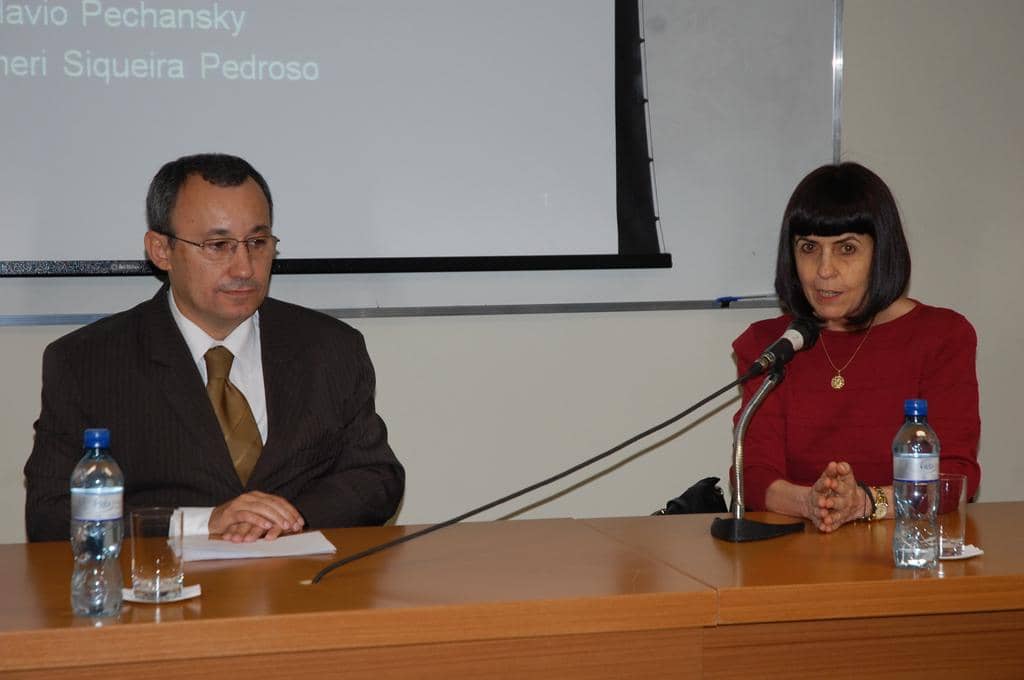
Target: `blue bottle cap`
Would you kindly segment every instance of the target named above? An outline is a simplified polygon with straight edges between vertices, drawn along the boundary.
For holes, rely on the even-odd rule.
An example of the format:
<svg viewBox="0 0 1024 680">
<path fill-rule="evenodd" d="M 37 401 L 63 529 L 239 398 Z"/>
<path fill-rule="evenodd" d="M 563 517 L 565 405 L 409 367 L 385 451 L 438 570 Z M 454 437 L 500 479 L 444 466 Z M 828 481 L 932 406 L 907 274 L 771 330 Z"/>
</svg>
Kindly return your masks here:
<svg viewBox="0 0 1024 680">
<path fill-rule="evenodd" d="M 84 448 L 101 448 L 108 449 L 110 446 L 110 433 L 108 429 L 104 428 L 92 428 L 84 430 Z"/>
<path fill-rule="evenodd" d="M 928 407 L 927 400 L 921 399 L 906 399 L 904 403 L 904 412 L 905 416 L 927 416 L 928 412 Z"/>
</svg>

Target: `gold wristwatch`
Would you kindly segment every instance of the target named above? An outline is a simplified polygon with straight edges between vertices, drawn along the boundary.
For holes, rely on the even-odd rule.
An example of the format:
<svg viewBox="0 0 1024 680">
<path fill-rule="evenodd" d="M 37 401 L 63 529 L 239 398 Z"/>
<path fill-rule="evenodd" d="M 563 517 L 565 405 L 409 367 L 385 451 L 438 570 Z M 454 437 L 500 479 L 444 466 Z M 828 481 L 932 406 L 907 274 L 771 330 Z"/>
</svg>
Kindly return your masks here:
<svg viewBox="0 0 1024 680">
<path fill-rule="evenodd" d="M 869 516 L 869 521 L 876 521 L 885 518 L 888 513 L 889 505 L 885 492 L 884 487 L 876 486 L 872 488 L 873 494 L 874 512 Z"/>
</svg>

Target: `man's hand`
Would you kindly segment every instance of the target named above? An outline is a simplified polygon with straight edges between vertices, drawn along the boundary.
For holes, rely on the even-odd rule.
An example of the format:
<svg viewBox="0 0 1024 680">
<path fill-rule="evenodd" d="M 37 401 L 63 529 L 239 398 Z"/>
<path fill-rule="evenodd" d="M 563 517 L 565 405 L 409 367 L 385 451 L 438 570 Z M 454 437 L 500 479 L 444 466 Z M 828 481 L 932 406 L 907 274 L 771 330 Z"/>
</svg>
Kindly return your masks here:
<svg viewBox="0 0 1024 680">
<path fill-rule="evenodd" d="M 272 540 L 283 534 L 300 532 L 306 522 L 296 508 L 282 497 L 257 491 L 253 491 L 241 495 L 215 508 L 210 516 L 208 527 L 210 535 L 220 534 L 222 540 L 234 542 L 250 542 L 262 538 Z"/>
</svg>

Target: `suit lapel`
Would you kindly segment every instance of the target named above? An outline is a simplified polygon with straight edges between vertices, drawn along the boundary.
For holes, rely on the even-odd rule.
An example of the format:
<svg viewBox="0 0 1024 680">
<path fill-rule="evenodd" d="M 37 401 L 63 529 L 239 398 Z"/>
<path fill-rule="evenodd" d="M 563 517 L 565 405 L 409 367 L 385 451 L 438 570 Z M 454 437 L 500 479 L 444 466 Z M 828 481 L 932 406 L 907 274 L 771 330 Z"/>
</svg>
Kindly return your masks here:
<svg viewBox="0 0 1024 680">
<path fill-rule="evenodd" d="M 171 314 L 165 285 L 146 306 L 142 325 L 143 341 L 152 366 L 157 388 L 161 390 L 169 406 L 168 416 L 176 419 L 176 425 L 191 436 L 195 444 L 193 450 L 180 452 L 183 459 L 198 457 L 197 468 L 211 471 L 230 485 L 241 489 L 241 484 L 233 465 L 221 430 L 211 405 L 204 385 L 186 344 Z"/>
<path fill-rule="evenodd" d="M 304 405 L 299 397 L 303 392 L 303 382 L 308 380 L 298 368 L 302 364 L 293 360 L 295 356 L 301 349 L 301 330 L 294 328 L 289 328 L 280 315 L 277 301 L 268 298 L 260 309 L 260 335 L 268 420 L 268 434 L 267 441 L 252 473 L 251 481 L 260 482 L 283 464 L 293 450 Z"/>
</svg>

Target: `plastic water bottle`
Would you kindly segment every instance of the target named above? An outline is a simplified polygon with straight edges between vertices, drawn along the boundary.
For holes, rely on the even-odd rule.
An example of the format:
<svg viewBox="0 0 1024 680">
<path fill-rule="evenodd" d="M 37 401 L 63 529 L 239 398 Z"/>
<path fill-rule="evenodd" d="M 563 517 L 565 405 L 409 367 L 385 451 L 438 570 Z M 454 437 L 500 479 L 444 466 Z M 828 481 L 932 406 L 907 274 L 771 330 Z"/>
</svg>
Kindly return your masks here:
<svg viewBox="0 0 1024 680">
<path fill-rule="evenodd" d="M 939 543 L 938 508 L 938 489 L 940 444 L 938 438 L 927 422 L 927 400 L 907 399 L 904 405 L 905 421 L 893 440 L 893 487 L 895 511 L 895 523 L 893 543 L 894 562 L 897 567 L 932 568 L 937 566 Z"/>
<path fill-rule="evenodd" d="M 118 615 L 122 602 L 122 577 L 119 560 L 123 531 L 123 474 L 116 462 L 109 454 L 110 434 L 108 429 L 86 429 L 84 435 L 84 454 L 72 473 L 70 482 L 71 500 L 71 545 L 74 557 L 74 566 L 71 581 L 71 607 L 75 615 L 106 617 Z"/>
</svg>

